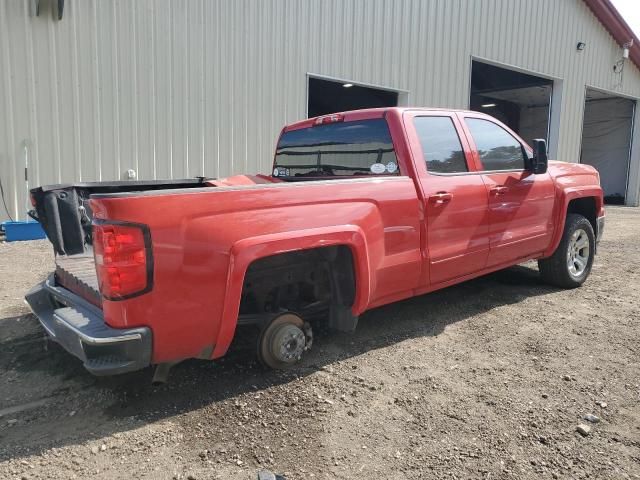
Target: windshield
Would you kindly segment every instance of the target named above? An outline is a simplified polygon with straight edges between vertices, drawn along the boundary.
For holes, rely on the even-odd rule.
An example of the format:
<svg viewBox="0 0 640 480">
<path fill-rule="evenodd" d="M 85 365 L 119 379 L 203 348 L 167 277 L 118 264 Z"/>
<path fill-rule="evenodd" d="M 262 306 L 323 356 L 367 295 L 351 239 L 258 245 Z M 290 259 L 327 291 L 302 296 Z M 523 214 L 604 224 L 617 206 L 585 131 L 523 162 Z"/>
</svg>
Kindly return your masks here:
<svg viewBox="0 0 640 480">
<path fill-rule="evenodd" d="M 280 178 L 350 176 L 373 175 L 396 175 L 400 172 L 387 123 L 383 118 L 355 121 L 334 123 L 285 132 L 280 138 L 276 151 L 273 176 Z"/>
</svg>

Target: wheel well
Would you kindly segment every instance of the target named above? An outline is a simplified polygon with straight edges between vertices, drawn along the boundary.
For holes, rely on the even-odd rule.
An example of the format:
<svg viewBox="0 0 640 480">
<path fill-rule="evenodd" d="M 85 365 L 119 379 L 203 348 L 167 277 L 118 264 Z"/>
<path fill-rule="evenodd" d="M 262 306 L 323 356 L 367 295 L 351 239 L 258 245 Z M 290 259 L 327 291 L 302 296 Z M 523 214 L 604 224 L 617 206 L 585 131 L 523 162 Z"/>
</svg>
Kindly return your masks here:
<svg viewBox="0 0 640 480">
<path fill-rule="evenodd" d="M 331 246 L 278 254 L 259 259 L 250 264 L 245 275 L 240 305 L 240 318 L 255 319 L 255 323 L 259 323 L 259 319 L 282 311 L 291 311 L 299 313 L 305 320 L 312 319 L 329 318 L 329 323 L 336 312 L 349 311 L 354 302 L 356 287 L 352 252 L 348 246 Z"/>
<path fill-rule="evenodd" d="M 572 213 L 580 214 L 581 215 L 588 219 L 592 226 L 595 234 L 597 235 L 597 216 L 596 201 L 594 197 L 585 197 L 576 199 L 570 201 L 567 210 L 567 214 Z"/>
</svg>

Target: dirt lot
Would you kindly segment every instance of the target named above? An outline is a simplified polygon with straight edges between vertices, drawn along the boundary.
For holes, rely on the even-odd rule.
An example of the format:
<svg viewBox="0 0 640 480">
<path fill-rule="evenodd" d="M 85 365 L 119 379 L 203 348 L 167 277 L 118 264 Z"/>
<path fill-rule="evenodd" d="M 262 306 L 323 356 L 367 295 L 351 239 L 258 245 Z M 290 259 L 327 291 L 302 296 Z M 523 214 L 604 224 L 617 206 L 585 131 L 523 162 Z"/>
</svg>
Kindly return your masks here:
<svg viewBox="0 0 640 480">
<path fill-rule="evenodd" d="M 610 208 L 606 233 L 590 279 L 582 289 L 564 292 L 541 284 L 533 262 L 438 292 L 371 311 L 362 317 L 357 332 L 352 336 L 323 335 L 301 367 L 287 373 L 269 372 L 256 365 L 249 346 L 240 344 L 220 363 L 189 361 L 174 368 L 169 384 L 152 388 L 150 371 L 106 379 L 92 378 L 75 359 L 44 339 L 43 333 L 22 302 L 23 293 L 51 270 L 52 254 L 47 242 L 0 244 L 0 478 L 138 478 L 253 479 L 262 466 L 291 479 L 326 478 L 484 478 L 640 478 L 640 209 Z M 589 424 L 593 430 L 585 438 L 575 430 L 579 424 Z M 597 424 L 582 419 L 588 413 L 601 418 Z"/>
</svg>

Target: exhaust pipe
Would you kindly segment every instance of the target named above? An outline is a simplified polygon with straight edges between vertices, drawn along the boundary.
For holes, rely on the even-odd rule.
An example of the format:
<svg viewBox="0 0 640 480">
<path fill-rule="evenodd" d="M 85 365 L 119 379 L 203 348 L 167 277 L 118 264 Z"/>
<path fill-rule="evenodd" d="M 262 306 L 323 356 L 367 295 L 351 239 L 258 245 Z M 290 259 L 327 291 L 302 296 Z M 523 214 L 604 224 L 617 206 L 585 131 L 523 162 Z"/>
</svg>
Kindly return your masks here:
<svg viewBox="0 0 640 480">
<path fill-rule="evenodd" d="M 175 363 L 161 363 L 156 366 L 152 381 L 152 386 L 158 386 L 163 384 L 167 382 L 170 370 Z"/>
</svg>

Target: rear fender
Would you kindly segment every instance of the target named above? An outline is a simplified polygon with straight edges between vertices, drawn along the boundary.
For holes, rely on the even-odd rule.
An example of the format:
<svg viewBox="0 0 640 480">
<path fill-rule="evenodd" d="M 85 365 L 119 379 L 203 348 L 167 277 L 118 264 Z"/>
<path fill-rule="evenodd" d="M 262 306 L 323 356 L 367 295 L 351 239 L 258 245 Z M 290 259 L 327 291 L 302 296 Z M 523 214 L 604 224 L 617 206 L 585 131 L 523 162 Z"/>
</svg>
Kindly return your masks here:
<svg viewBox="0 0 640 480">
<path fill-rule="evenodd" d="M 345 225 L 310 229 L 301 231 L 277 233 L 243 239 L 235 243 L 231 249 L 226 289 L 225 302 L 223 309 L 221 326 L 212 358 L 218 358 L 225 354 L 235 333 L 245 275 L 250 264 L 259 259 L 278 254 L 309 249 L 341 245 L 349 247 L 353 255 L 356 287 L 356 293 L 352 311 L 355 316 L 361 313 L 368 305 L 372 289 L 369 262 L 369 255 L 365 236 L 360 227 L 353 225 Z"/>
<path fill-rule="evenodd" d="M 601 215 L 603 204 L 602 189 L 596 185 L 592 187 L 581 187 L 567 188 L 561 191 L 558 201 L 558 207 L 554 233 L 551 243 L 548 249 L 544 252 L 543 257 L 548 257 L 552 255 L 558 247 L 562 238 L 569 204 L 572 200 L 581 198 L 592 197 L 595 199 L 596 207 L 596 217 Z"/>
</svg>

